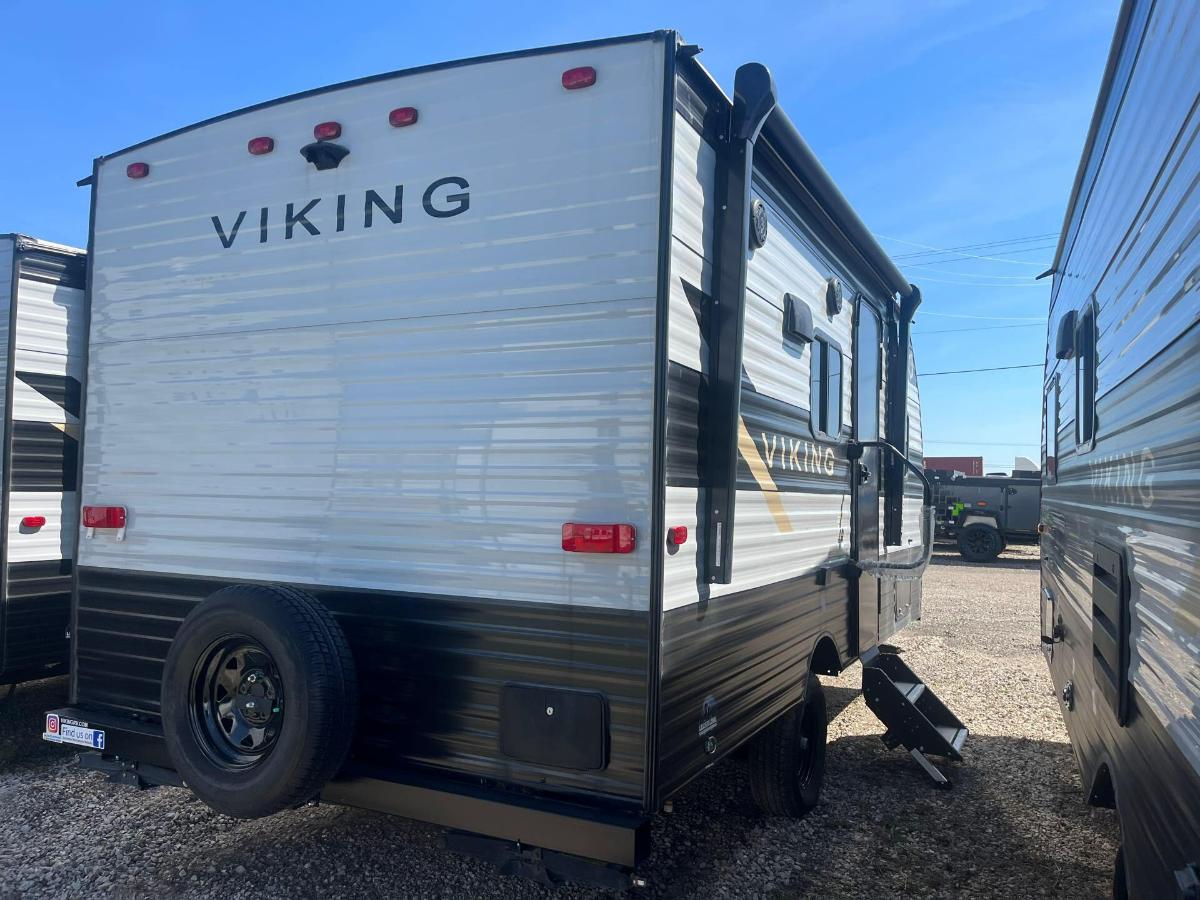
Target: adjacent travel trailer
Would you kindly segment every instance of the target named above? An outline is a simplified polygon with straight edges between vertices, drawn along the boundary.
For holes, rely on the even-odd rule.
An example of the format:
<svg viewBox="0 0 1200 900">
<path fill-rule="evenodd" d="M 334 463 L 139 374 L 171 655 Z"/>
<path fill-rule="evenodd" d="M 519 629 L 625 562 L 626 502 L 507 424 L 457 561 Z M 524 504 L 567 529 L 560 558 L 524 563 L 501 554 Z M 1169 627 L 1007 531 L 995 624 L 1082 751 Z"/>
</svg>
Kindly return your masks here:
<svg viewBox="0 0 1200 900">
<path fill-rule="evenodd" d="M 0 235 L 0 398 L 4 410 L 3 443 L 0 453 L 0 506 L 4 523 L 0 538 L 0 686 L 64 673 L 68 665 L 71 571 L 77 524 L 76 484 L 84 334 L 84 254 L 80 250 L 15 234 Z"/>
<path fill-rule="evenodd" d="M 1200 262 L 1200 64 L 1200 7 L 1190 3 L 1125 2 L 1056 253 L 1045 370 L 1042 520 L 1042 640 L 1090 803 L 1116 808 L 1122 830 L 1113 892 L 1120 897 L 1200 897 L 1200 560 Z"/>
<path fill-rule="evenodd" d="M 932 522 L 921 468 L 920 409 L 908 332 L 920 296 L 879 248 L 781 110 L 769 71 L 754 63 L 738 69 L 732 102 L 672 31 L 429 66 L 316 90 L 218 117 L 96 160 L 92 177 L 89 374 L 83 447 L 81 548 L 75 588 L 72 705 L 47 715 L 46 738 L 96 749 L 84 761 L 132 784 L 184 783 L 214 809 L 240 817 L 264 816 L 315 798 L 428 820 L 453 829 L 452 845 L 504 861 L 507 870 L 624 884 L 648 852 L 649 818 L 684 785 L 732 751 L 749 744 L 754 797 L 773 813 L 800 814 L 814 804 L 823 777 L 826 710 L 818 678 L 862 659 L 868 701 L 935 781 L 946 782 L 927 755 L 957 758 L 968 731 L 881 642 L 918 617 Z"/>
</svg>

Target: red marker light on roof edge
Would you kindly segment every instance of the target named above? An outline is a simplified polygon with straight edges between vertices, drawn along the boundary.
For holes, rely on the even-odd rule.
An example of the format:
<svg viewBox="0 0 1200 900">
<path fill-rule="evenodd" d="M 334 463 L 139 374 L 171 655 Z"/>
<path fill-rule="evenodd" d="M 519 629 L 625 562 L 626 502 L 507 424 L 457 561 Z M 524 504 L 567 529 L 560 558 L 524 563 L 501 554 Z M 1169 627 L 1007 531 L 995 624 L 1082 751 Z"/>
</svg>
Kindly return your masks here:
<svg viewBox="0 0 1200 900">
<path fill-rule="evenodd" d="M 389 114 L 389 124 L 393 127 L 399 128 L 409 126 L 415 124 L 418 119 L 418 110 L 413 107 L 404 107 L 393 109 Z"/>
<path fill-rule="evenodd" d="M 274 142 L 273 138 L 265 136 L 251 138 L 247 145 L 248 152 L 252 155 L 263 155 L 271 153 L 274 148 Z"/>
<path fill-rule="evenodd" d="M 340 123 L 333 121 L 319 123 L 314 128 L 313 133 L 316 140 L 332 140 L 341 137 L 342 129 Z"/>
<path fill-rule="evenodd" d="M 575 90 L 589 87 L 595 84 L 597 79 L 597 73 L 593 67 L 588 66 L 569 69 L 563 72 L 561 80 L 563 88 L 570 90 Z"/>
<path fill-rule="evenodd" d="M 140 179 L 148 176 L 150 169 L 149 164 L 142 162 L 136 162 L 128 165 L 126 169 L 127 178 L 136 179 Z"/>
</svg>

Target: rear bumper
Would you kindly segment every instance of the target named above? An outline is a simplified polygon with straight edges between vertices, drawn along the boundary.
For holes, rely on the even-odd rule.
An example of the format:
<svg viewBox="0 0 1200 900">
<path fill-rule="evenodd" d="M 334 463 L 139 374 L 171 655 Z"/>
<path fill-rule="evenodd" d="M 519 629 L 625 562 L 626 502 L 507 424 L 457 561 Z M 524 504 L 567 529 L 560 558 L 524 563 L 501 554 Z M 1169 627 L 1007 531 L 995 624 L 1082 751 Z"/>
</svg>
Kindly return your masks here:
<svg viewBox="0 0 1200 900">
<path fill-rule="evenodd" d="M 525 794 L 518 794 L 415 772 L 357 766 L 352 762 L 322 791 L 321 801 L 387 813 L 529 846 L 538 847 L 632 869 L 641 864 L 650 850 L 650 820 L 643 816 Z M 131 718 L 115 712 L 78 707 L 66 707 L 48 712 L 105 731 L 104 751 L 87 767 L 111 772 L 122 771 L 126 783 L 178 784 L 159 723 Z"/>
</svg>

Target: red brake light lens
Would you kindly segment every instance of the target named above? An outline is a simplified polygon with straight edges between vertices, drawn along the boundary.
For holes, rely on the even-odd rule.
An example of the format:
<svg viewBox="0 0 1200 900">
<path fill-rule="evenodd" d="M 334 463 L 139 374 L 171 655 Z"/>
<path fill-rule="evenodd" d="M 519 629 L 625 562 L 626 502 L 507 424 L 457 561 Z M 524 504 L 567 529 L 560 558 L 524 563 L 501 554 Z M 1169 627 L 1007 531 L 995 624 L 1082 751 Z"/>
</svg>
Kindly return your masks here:
<svg viewBox="0 0 1200 900">
<path fill-rule="evenodd" d="M 82 523 L 85 528 L 124 528 L 126 524 L 126 508 L 119 506 L 82 506 Z"/>
<path fill-rule="evenodd" d="M 128 177 L 132 179 L 140 179 L 148 176 L 150 169 L 149 164 L 142 162 L 136 162 L 128 165 L 126 171 Z"/>
<path fill-rule="evenodd" d="M 46 525 L 46 516 L 29 515 L 31 516 L 24 516 L 21 520 L 21 526 L 29 528 L 40 528 Z"/>
<path fill-rule="evenodd" d="M 576 90 L 592 86 L 596 83 L 597 75 L 596 70 L 591 66 L 573 68 L 563 72 L 561 81 L 564 88 L 568 90 Z"/>
<path fill-rule="evenodd" d="M 413 107 L 404 107 L 393 109 L 389 114 L 389 124 L 393 127 L 399 128 L 409 126 L 416 123 L 418 119 L 418 110 Z"/>
<path fill-rule="evenodd" d="M 331 140 L 339 138 L 342 132 L 341 124 L 337 122 L 331 121 L 320 123 L 314 127 L 314 137 L 318 140 Z"/>
<path fill-rule="evenodd" d="M 275 144 L 273 138 L 264 136 L 251 139 L 247 144 L 248 152 L 252 155 L 264 155 L 272 152 Z"/>
<path fill-rule="evenodd" d="M 599 553 L 631 553 L 635 547 L 635 530 L 632 524 L 589 524 L 567 523 L 562 526 L 562 550 L 570 552 Z"/>
</svg>

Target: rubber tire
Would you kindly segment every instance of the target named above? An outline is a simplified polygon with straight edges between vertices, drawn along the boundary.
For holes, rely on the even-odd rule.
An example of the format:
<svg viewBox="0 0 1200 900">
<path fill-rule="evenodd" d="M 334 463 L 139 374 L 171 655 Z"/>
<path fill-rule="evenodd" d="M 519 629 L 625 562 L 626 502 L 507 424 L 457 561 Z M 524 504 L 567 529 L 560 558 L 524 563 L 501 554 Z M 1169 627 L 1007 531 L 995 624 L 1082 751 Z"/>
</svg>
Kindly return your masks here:
<svg viewBox="0 0 1200 900">
<path fill-rule="evenodd" d="M 1123 843 L 1118 846 L 1115 862 L 1112 889 L 1113 900 L 1128 900 L 1129 895 Z"/>
<path fill-rule="evenodd" d="M 967 561 L 983 563 L 996 559 L 1002 551 L 1004 543 L 999 531 L 991 525 L 976 523 L 965 527 L 958 535 L 957 542 L 960 554 Z M 975 551 L 969 546 L 968 539 L 971 535 L 988 535 L 989 547 L 983 551 Z"/>
<path fill-rule="evenodd" d="M 291 587 L 236 585 L 215 592 L 188 614 L 175 637 L 165 661 L 162 695 L 163 732 L 170 758 L 186 785 L 207 805 L 222 814 L 245 819 L 260 818 L 307 803 L 338 772 L 347 757 L 356 725 L 358 692 L 353 658 L 343 632 L 329 611 L 309 594 Z M 189 712 L 191 677 L 200 657 L 214 642 L 231 634 L 243 634 L 260 642 L 273 658 L 283 683 L 285 702 L 284 720 L 275 744 L 261 762 L 243 770 L 222 766 L 209 758 L 195 737 Z"/>
<path fill-rule="evenodd" d="M 753 798 L 762 811 L 770 815 L 801 817 L 816 806 L 824 779 L 828 722 L 827 706 L 821 683 L 815 674 L 809 673 L 805 700 L 781 716 L 763 730 L 749 744 L 749 779 Z M 806 751 L 801 749 L 801 723 L 805 714 L 815 715 L 815 738 L 811 740 Z M 797 781 L 796 774 L 805 752 L 812 754 L 812 772 L 804 785 Z"/>
</svg>

